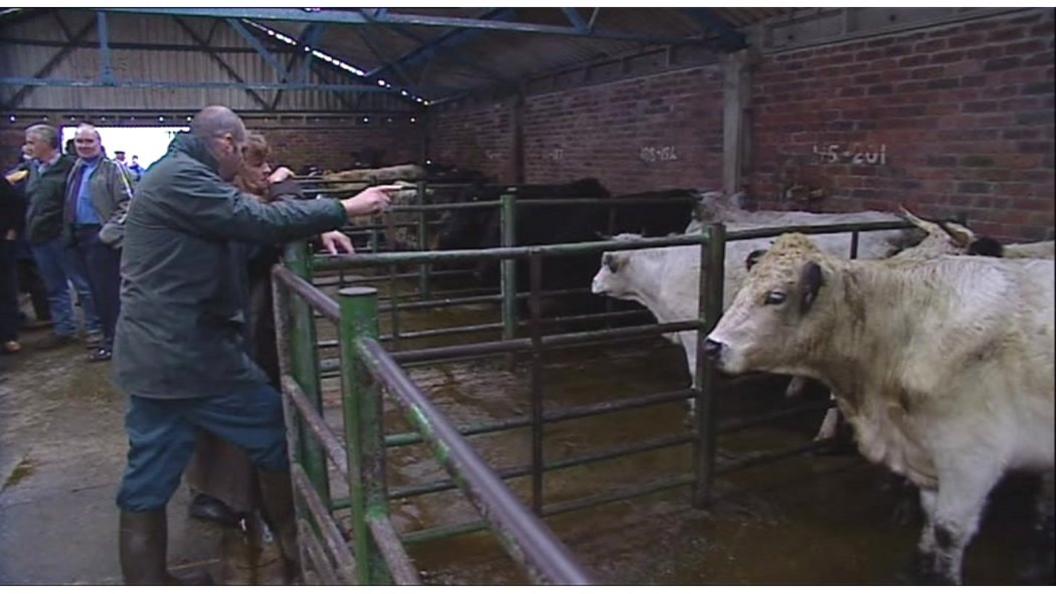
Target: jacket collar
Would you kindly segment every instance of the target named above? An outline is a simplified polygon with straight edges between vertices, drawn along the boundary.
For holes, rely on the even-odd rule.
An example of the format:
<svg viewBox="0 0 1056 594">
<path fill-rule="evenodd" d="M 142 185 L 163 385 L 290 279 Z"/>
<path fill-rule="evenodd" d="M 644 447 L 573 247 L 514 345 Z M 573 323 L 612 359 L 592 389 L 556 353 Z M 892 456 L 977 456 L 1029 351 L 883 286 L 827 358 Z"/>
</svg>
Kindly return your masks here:
<svg viewBox="0 0 1056 594">
<path fill-rule="evenodd" d="M 168 153 L 172 154 L 178 152 L 183 153 L 200 162 L 216 173 L 219 173 L 219 163 L 207 148 L 205 141 L 186 132 L 178 132 L 168 147 Z"/>
</svg>

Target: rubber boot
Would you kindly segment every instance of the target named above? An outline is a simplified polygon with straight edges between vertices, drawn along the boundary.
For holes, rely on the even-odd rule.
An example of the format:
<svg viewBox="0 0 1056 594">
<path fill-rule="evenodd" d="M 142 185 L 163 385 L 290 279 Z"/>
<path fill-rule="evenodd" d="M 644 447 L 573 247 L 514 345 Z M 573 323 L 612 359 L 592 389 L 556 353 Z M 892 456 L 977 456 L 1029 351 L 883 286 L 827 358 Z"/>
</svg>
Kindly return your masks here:
<svg viewBox="0 0 1056 594">
<path fill-rule="evenodd" d="M 286 472 L 266 472 L 258 469 L 258 481 L 260 488 L 261 506 L 271 527 L 278 536 L 279 545 L 286 563 L 288 583 L 292 583 L 300 574 L 296 522 L 290 473 Z"/>
<path fill-rule="evenodd" d="M 119 548 L 120 562 L 123 579 L 126 585 L 211 585 L 212 581 L 207 574 L 200 572 L 182 579 L 174 576 L 167 571 L 166 565 L 167 543 L 167 521 L 165 509 L 142 512 L 121 511 L 119 523 Z"/>
</svg>

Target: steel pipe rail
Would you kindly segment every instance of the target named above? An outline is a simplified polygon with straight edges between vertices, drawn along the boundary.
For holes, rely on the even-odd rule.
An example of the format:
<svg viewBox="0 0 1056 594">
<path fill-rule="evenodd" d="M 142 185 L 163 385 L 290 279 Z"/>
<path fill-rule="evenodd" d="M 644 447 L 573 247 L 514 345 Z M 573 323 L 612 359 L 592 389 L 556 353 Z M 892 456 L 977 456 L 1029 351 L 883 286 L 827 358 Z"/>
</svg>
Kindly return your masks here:
<svg viewBox="0 0 1056 594">
<path fill-rule="evenodd" d="M 319 497 L 306 474 L 299 464 L 295 464 L 290 467 L 292 483 L 297 493 L 305 503 L 315 524 L 320 527 L 325 548 L 336 562 L 337 570 L 341 582 L 347 584 L 356 584 L 355 573 L 356 562 L 345 541 L 339 528 L 327 509 L 327 507 Z"/>
<path fill-rule="evenodd" d="M 283 389 L 294 405 L 315 438 L 321 443 L 328 458 L 334 463 L 342 477 L 347 479 L 349 472 L 345 449 L 341 441 L 331 430 L 322 417 L 309 402 L 307 396 L 293 377 L 288 375 L 283 375 L 281 381 Z"/>
<path fill-rule="evenodd" d="M 369 528 L 381 554 L 397 585 L 421 585 L 418 572 L 401 544 L 401 539 L 387 516 L 373 516 L 367 519 Z"/>
<path fill-rule="evenodd" d="M 430 436 L 428 441 L 449 472 L 463 478 L 464 492 L 476 509 L 498 529 L 499 539 L 508 553 L 521 563 L 531 575 L 539 581 L 555 584 L 585 585 L 593 582 L 586 572 L 574 561 L 570 552 L 539 519 L 531 515 L 443 415 L 414 384 L 376 340 L 360 339 L 357 344 L 362 360 L 373 376 L 381 382 L 423 433 Z"/>
<path fill-rule="evenodd" d="M 337 303 L 306 280 L 296 275 L 287 268 L 277 265 L 273 269 L 273 276 L 282 282 L 292 291 L 304 300 L 314 309 L 322 313 L 324 317 L 334 323 L 338 323 L 340 319 L 340 312 Z"/>
</svg>

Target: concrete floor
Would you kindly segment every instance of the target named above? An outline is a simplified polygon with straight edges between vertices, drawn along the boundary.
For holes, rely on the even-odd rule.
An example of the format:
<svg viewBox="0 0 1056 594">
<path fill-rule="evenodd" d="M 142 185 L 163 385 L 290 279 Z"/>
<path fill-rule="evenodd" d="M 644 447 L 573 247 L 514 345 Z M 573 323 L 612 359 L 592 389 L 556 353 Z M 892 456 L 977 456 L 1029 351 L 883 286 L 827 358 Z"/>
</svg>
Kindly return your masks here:
<svg viewBox="0 0 1056 594">
<path fill-rule="evenodd" d="M 117 510 L 114 500 L 124 464 L 128 444 L 123 427 L 125 401 L 108 382 L 109 363 L 87 363 L 87 350 L 79 344 L 43 352 L 34 348 L 51 330 L 45 329 L 24 332 L 22 354 L 0 358 L 0 483 L 0 584 L 120 584 L 117 550 Z M 176 567 L 214 564 L 218 556 L 219 532 L 186 518 L 187 490 L 182 487 L 169 508 L 169 562 Z"/>
<path fill-rule="evenodd" d="M 913 499 L 887 472 L 852 455 L 805 456 L 723 476 L 717 481 L 715 505 L 706 510 L 691 509 L 686 488 L 549 518 L 547 523 L 600 582 L 611 584 L 899 584 L 921 525 Z M 0 360 L 0 584 L 119 584 L 116 540 L 117 512 L 114 502 L 127 447 L 122 424 L 125 402 L 108 381 L 109 364 L 88 363 L 79 344 L 48 352 L 33 349 L 48 330 L 26 333 L 23 353 Z M 678 349 L 659 340 L 638 345 L 556 355 L 547 358 L 547 406 L 567 406 L 679 388 L 689 381 Z M 527 412 L 527 386 L 523 366 L 514 374 L 495 362 L 455 363 L 412 370 L 412 376 L 456 423 L 481 423 Z M 1032 483 L 1013 480 L 994 493 L 982 530 L 967 554 L 965 576 L 968 584 L 1019 584 L 1018 573 L 1029 550 Z M 527 583 L 489 534 L 479 533 L 408 547 L 427 584 L 512 584 Z M 563 457 L 685 430 L 686 408 L 675 404 L 560 424 L 547 431 L 546 456 Z M 636 482 L 688 471 L 691 458 L 688 447 L 646 453 L 627 460 L 547 474 L 547 502 L 580 497 Z M 223 532 L 186 518 L 187 490 L 182 486 L 169 508 L 170 567 L 202 566 L 220 576 Z M 401 532 L 476 519 L 474 512 L 453 492 L 392 502 L 394 522 Z M 725 460 L 777 447 L 798 445 L 810 439 L 818 418 L 781 423 L 722 437 L 719 444 Z M 440 479 L 440 469 L 418 445 L 393 451 L 389 463 L 390 484 L 408 484 Z M 471 438 L 489 462 L 498 467 L 526 463 L 528 437 L 523 430 Z M 775 393 L 781 382 L 770 381 L 758 394 L 726 393 L 720 401 L 724 415 L 788 405 Z M 324 382 L 329 420 L 339 425 L 339 395 L 334 381 Z M 477 321 L 489 312 L 468 309 L 444 323 Z M 406 330 L 427 327 L 426 320 L 408 314 L 401 322 Z M 387 412 L 387 432 L 401 431 L 394 409 Z M 526 481 L 513 480 L 511 486 L 522 495 L 528 492 Z"/>
</svg>

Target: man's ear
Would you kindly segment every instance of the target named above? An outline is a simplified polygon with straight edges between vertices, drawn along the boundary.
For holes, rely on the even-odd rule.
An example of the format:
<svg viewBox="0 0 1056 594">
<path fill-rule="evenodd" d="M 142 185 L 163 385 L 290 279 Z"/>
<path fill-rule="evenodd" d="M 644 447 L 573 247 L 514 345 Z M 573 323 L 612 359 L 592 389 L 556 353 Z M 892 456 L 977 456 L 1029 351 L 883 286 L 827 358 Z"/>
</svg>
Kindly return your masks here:
<svg viewBox="0 0 1056 594">
<path fill-rule="evenodd" d="M 801 294 L 800 309 L 801 314 L 806 314 L 810 309 L 824 283 L 823 273 L 821 268 L 816 262 L 810 261 L 803 266 L 800 277 Z"/>
</svg>

